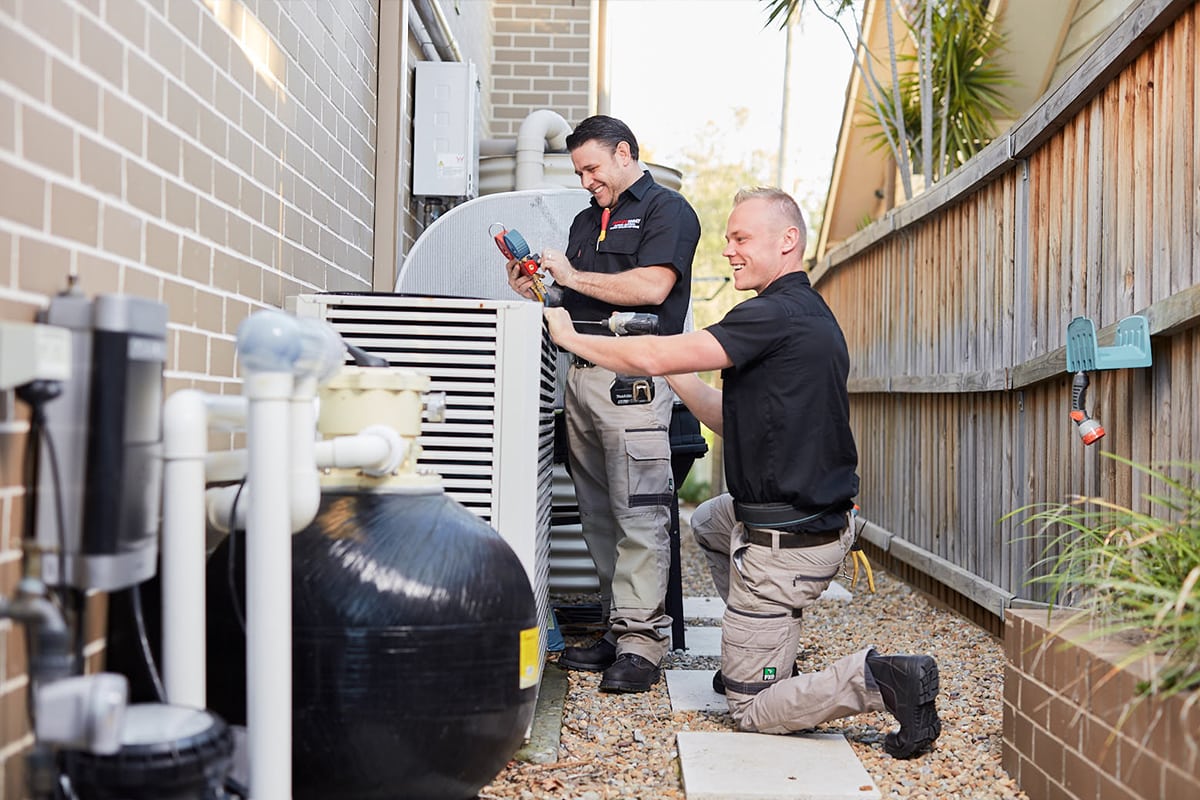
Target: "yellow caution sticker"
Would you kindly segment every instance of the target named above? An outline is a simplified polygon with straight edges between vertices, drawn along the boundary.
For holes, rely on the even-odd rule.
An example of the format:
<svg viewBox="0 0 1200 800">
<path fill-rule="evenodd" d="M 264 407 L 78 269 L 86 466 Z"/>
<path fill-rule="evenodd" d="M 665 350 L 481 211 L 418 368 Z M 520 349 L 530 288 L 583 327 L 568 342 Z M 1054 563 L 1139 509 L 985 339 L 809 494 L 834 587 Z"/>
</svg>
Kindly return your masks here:
<svg viewBox="0 0 1200 800">
<path fill-rule="evenodd" d="M 523 629 L 520 633 L 519 675 L 519 689 L 526 689 L 537 685 L 540 677 L 539 670 L 539 627 Z"/>
</svg>

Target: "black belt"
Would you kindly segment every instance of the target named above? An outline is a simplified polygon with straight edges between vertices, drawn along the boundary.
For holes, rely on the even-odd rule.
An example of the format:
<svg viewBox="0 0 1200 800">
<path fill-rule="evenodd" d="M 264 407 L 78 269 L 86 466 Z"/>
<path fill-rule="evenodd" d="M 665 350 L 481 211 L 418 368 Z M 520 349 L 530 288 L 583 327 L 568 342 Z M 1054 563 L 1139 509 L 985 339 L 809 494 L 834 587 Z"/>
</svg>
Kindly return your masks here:
<svg viewBox="0 0 1200 800">
<path fill-rule="evenodd" d="M 579 368 L 590 368 L 596 365 L 594 363 L 579 357 L 573 354 L 570 354 L 570 365 Z"/>
<path fill-rule="evenodd" d="M 802 548 L 820 546 L 839 541 L 842 531 L 834 531 L 818 533 L 794 533 L 778 532 L 745 526 L 745 537 L 750 543 L 765 546 L 774 546 L 774 536 L 778 536 L 778 547 L 783 548 Z"/>
</svg>

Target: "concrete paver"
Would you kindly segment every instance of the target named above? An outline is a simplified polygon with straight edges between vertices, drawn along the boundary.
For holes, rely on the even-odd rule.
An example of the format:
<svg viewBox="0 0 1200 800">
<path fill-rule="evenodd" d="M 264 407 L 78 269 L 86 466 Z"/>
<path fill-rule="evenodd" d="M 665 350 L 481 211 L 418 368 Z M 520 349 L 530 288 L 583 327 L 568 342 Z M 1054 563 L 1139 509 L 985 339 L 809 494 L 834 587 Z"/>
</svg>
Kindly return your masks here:
<svg viewBox="0 0 1200 800">
<path fill-rule="evenodd" d="M 881 794 L 844 737 L 838 734 L 798 734 L 786 736 L 761 734 L 680 731 L 676 739 L 687 800 L 878 800 Z"/>
<path fill-rule="evenodd" d="M 727 711 L 728 707 L 724 696 L 713 691 L 711 684 L 715 670 L 665 670 L 672 712 L 700 711 L 722 713 Z"/>
</svg>

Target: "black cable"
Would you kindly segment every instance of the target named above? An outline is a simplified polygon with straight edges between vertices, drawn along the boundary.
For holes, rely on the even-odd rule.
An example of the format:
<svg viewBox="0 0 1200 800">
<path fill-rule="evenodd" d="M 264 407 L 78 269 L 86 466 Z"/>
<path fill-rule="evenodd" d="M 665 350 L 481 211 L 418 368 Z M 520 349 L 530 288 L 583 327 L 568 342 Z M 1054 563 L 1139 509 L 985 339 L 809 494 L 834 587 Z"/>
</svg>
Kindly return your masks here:
<svg viewBox="0 0 1200 800">
<path fill-rule="evenodd" d="M 228 526 L 229 554 L 227 562 L 227 581 L 230 593 L 230 597 L 234 612 L 244 635 L 246 634 L 246 622 L 237 591 L 235 564 L 236 560 L 237 506 L 246 483 L 245 479 L 241 479 L 230 509 Z"/>
<path fill-rule="evenodd" d="M 132 587 L 131 596 L 138 638 L 143 659 L 153 685 L 156 697 L 160 703 L 167 703 L 166 693 L 147 634 L 144 616 L 140 583 Z"/>
</svg>

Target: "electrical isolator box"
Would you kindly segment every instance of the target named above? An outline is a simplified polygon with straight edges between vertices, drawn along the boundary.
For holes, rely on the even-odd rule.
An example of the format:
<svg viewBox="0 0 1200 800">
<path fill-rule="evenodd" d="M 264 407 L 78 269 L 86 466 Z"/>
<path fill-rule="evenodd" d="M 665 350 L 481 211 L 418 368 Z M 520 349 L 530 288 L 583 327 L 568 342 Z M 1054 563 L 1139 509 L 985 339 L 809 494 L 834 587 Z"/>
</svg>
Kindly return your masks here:
<svg viewBox="0 0 1200 800">
<path fill-rule="evenodd" d="M 478 195 L 480 87 L 474 62 L 417 62 L 415 73 L 414 123 L 412 171 L 413 195 L 458 198 L 472 198 Z"/>
</svg>

